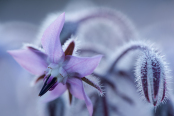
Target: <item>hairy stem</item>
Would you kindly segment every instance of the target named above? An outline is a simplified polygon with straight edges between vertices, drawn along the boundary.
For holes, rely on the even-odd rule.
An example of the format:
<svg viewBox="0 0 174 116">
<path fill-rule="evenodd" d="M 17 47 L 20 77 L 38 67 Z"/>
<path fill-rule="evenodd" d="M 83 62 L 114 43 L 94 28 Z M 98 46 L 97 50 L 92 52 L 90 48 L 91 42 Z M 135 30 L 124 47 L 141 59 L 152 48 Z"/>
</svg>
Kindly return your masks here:
<svg viewBox="0 0 174 116">
<path fill-rule="evenodd" d="M 47 102 L 48 116 L 64 116 L 65 109 L 63 108 L 65 108 L 63 100 L 60 98 L 58 98 L 54 100 L 48 103 Z"/>
<path fill-rule="evenodd" d="M 83 77 L 82 80 L 83 81 L 95 88 L 102 94 L 103 94 L 103 92 L 101 88 L 99 87 L 101 86 L 99 86 L 90 80 L 85 77 Z"/>
<path fill-rule="evenodd" d="M 136 44 L 131 46 L 130 46 L 126 48 L 123 52 L 116 57 L 114 62 L 112 63 L 111 64 L 110 69 L 109 67 L 109 71 L 108 69 L 106 76 L 107 75 L 113 72 L 115 66 L 121 58 L 127 54 L 129 52 L 133 50 L 137 50 L 138 49 L 143 51 L 147 50 L 145 51 L 149 50 L 148 46 L 145 46 L 140 44 Z"/>
</svg>

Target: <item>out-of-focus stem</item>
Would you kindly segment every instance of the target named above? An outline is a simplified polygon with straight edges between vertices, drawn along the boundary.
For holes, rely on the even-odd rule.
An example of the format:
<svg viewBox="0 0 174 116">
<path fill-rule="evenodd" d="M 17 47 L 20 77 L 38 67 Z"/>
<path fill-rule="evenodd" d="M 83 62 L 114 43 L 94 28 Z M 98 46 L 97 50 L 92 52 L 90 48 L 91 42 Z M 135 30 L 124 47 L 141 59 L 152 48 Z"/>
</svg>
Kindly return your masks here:
<svg viewBox="0 0 174 116">
<path fill-rule="evenodd" d="M 108 69 L 106 76 L 107 75 L 113 72 L 115 66 L 121 58 L 125 55 L 130 51 L 139 49 L 140 50 L 145 51 L 146 49 L 146 51 L 150 50 L 148 46 L 141 45 L 140 43 L 140 45 L 136 44 L 138 45 L 133 45 L 124 50 L 121 54 L 116 57 L 114 62 L 112 63 L 111 64 L 110 69 L 109 67 L 109 71 Z"/>
<path fill-rule="evenodd" d="M 80 24 L 85 22 L 96 18 L 107 19 L 113 22 L 118 26 L 122 29 L 121 30 L 126 34 L 124 34 L 126 41 L 130 41 L 128 40 L 134 35 L 133 31 L 134 33 L 133 29 L 134 31 L 133 25 L 131 25 L 130 21 L 125 18 L 127 17 L 123 16 L 120 12 L 113 11 L 108 9 L 101 9 L 97 10 L 82 18 L 77 21 L 79 25 Z"/>
<path fill-rule="evenodd" d="M 61 98 L 57 98 L 56 100 L 52 101 L 47 104 L 48 114 L 48 116 L 64 116 L 64 107 L 65 107 L 63 102 Z"/>
<path fill-rule="evenodd" d="M 109 116 L 108 111 L 107 102 L 106 97 L 102 97 L 103 104 L 104 108 L 103 106 L 104 114 L 104 116 Z"/>
</svg>

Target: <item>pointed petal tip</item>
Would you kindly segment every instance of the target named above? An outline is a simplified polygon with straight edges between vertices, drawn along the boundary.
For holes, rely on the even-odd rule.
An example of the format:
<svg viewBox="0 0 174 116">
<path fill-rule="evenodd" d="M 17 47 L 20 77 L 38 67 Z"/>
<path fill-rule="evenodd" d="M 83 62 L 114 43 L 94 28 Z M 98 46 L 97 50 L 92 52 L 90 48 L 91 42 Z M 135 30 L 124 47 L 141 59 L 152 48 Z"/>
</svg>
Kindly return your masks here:
<svg viewBox="0 0 174 116">
<path fill-rule="evenodd" d="M 67 54 L 66 59 L 67 61 L 65 62 L 64 67 L 66 71 L 70 74 L 75 75 L 81 78 L 85 76 L 90 75 L 92 72 L 93 74 L 93 72 L 99 64 L 101 60 L 102 56 L 103 55 L 97 55 L 93 57 L 79 57 L 68 55 Z"/>
<path fill-rule="evenodd" d="M 65 12 L 64 11 L 61 15 L 65 16 Z"/>
<path fill-rule="evenodd" d="M 17 50 L 8 50 L 7 53 L 11 55 L 13 55 L 13 53 Z"/>
<path fill-rule="evenodd" d="M 104 55 L 97 55 L 96 57 L 100 58 L 100 61 L 103 56 Z"/>
<path fill-rule="evenodd" d="M 13 50 L 7 50 L 7 53 L 11 54 L 9 53 Z"/>
<path fill-rule="evenodd" d="M 61 18 L 61 20 L 65 20 L 65 12 L 64 12 L 57 18 Z"/>
<path fill-rule="evenodd" d="M 46 29 L 43 34 L 41 41 L 43 48 L 45 51 L 45 52 L 49 57 L 52 62 L 57 63 L 58 63 L 61 58 L 63 55 L 64 54 L 62 49 L 59 37 L 63 27 L 65 20 L 65 13 L 63 13 L 57 17 Z"/>
<path fill-rule="evenodd" d="M 9 50 L 6 52 L 14 58 L 19 55 L 19 52 L 23 50 Z"/>
<path fill-rule="evenodd" d="M 97 55 L 93 57 L 97 58 L 95 59 L 98 60 L 98 64 L 99 64 L 103 56 L 104 55 Z"/>
<path fill-rule="evenodd" d="M 103 55 L 97 55 L 92 58 L 96 58 L 100 61 L 102 59 Z"/>
<path fill-rule="evenodd" d="M 20 49 L 18 50 L 10 50 L 6 52 L 9 53 L 15 60 L 19 65 L 31 73 L 37 75 L 43 74 L 43 73 L 48 65 L 46 60 L 44 58 L 48 57 L 43 54 L 39 54 L 42 52 L 39 53 L 38 51 L 37 53 L 32 51 L 28 49 Z"/>
</svg>

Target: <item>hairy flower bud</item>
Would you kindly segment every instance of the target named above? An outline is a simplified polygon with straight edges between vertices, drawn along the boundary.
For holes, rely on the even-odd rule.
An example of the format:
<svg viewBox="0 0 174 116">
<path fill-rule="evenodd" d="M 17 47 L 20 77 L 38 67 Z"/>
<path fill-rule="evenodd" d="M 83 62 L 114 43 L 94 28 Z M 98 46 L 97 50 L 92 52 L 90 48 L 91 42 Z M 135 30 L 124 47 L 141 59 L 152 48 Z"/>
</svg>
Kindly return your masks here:
<svg viewBox="0 0 174 116">
<path fill-rule="evenodd" d="M 148 102 L 154 105 L 156 109 L 156 107 L 162 102 L 162 103 L 167 101 L 166 100 L 169 94 L 169 88 L 170 82 L 171 77 L 169 75 L 169 71 L 166 63 L 163 58 L 158 52 L 158 50 L 155 50 L 149 42 L 141 41 L 130 41 L 130 42 L 124 45 L 119 51 L 116 55 L 115 59 L 112 63 L 112 64 L 107 73 L 108 74 L 112 73 L 113 70 L 115 66 L 119 61 L 122 57 L 131 51 L 136 50 L 140 50 L 142 53 L 138 59 L 136 63 L 135 71 L 135 75 L 138 89 L 143 99 Z"/>
<path fill-rule="evenodd" d="M 139 91 L 146 101 L 153 104 L 155 106 L 159 105 L 162 102 L 164 102 L 167 96 L 168 88 L 168 77 L 169 79 L 168 70 L 166 64 L 164 60 L 159 54 L 154 51 L 150 50 L 144 50 L 144 51 L 143 55 L 140 56 L 137 62 L 135 71 L 136 79 L 137 77 L 138 87 Z"/>
</svg>

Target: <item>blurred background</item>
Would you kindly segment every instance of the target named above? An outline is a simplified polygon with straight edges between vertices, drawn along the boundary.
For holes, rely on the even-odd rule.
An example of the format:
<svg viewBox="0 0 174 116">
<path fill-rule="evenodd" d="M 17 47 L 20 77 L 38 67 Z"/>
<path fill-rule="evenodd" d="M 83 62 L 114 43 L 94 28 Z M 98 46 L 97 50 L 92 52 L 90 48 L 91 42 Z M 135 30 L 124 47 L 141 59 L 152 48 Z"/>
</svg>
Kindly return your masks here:
<svg viewBox="0 0 174 116">
<path fill-rule="evenodd" d="M 80 56 L 92 56 L 96 54 L 104 54 L 104 58 L 99 66 L 95 71 L 99 78 L 102 77 L 101 81 L 106 88 L 105 89 L 106 93 L 104 98 L 90 91 L 90 88 L 85 88 L 94 105 L 94 116 L 174 116 L 173 101 L 172 97 L 165 105 L 161 105 L 155 114 L 153 107 L 139 99 L 140 97 L 136 89 L 136 85 L 134 79 L 134 69 L 135 59 L 138 55 L 138 52 L 131 53 L 122 58 L 113 69 L 112 74 L 107 75 L 107 71 L 111 66 L 115 58 L 119 48 L 131 40 L 148 40 L 157 45 L 165 56 L 172 71 L 174 68 L 173 54 L 174 32 L 174 0 L 130 0 L 132 1 L 124 0 L 54 0 L 50 1 L 42 0 L 0 0 L 0 80 L 0 116 L 59 116 L 70 116 L 73 114 L 77 116 L 88 116 L 88 114 L 84 101 L 79 101 L 74 98 L 72 106 L 68 106 L 68 99 L 66 94 L 52 102 L 47 104 L 40 103 L 38 95 L 42 82 L 33 87 L 30 86 L 34 76 L 19 66 L 14 60 L 6 51 L 13 49 L 20 49 L 24 43 L 33 43 L 40 46 L 40 41 L 43 31 L 60 13 L 65 12 L 66 14 L 66 22 L 63 30 L 61 34 L 61 39 L 62 43 L 72 35 L 77 36 L 82 42 L 80 46 L 81 49 Z M 97 16 L 93 18 L 86 18 L 84 17 Z M 91 46 L 93 46 L 91 51 Z"/>
<path fill-rule="evenodd" d="M 41 0 L 34 1 L 34 0 L 29 1 L 17 0 L 14 1 L 10 0 L 1 0 L 0 3 L 1 7 L 0 8 L 0 16 L 1 22 L 14 21 L 20 21 L 32 23 L 38 25 L 45 17 L 48 13 L 60 11 L 79 10 L 84 8 L 88 8 L 96 6 L 101 7 L 108 7 L 122 12 L 128 16 L 133 22 L 137 22 L 135 24 L 137 28 L 141 28 L 149 25 L 152 24 L 163 21 L 172 21 L 174 18 L 173 10 L 174 2 L 173 0 L 152 0 L 154 1 L 149 0 L 143 1 L 145 0 L 134 0 L 130 1 L 126 0 L 107 0 L 109 1 L 101 0 L 55 0 L 51 1 Z M 71 7 L 69 7 L 74 5 L 78 5 L 77 6 Z"/>
</svg>

